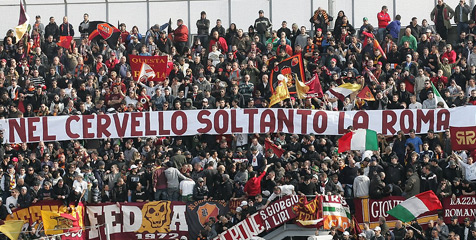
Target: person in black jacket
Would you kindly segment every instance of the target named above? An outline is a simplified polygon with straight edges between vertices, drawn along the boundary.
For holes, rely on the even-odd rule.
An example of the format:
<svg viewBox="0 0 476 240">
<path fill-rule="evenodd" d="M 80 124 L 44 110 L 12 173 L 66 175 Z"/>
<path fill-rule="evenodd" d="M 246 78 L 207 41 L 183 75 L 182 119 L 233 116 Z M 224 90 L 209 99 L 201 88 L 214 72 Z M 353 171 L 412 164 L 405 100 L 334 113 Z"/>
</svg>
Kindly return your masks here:
<svg viewBox="0 0 476 240">
<path fill-rule="evenodd" d="M 383 197 L 383 193 L 385 185 L 385 184 L 382 180 L 381 175 L 385 176 L 383 175 L 386 174 L 382 172 L 378 173 L 377 172 L 373 173 L 369 172 L 369 174 L 373 174 L 375 175 L 371 178 L 369 195 L 371 199 L 379 199 Z"/>
<path fill-rule="evenodd" d="M 388 184 L 394 184 L 400 186 L 403 182 L 404 172 L 405 174 L 404 169 L 402 165 L 398 162 L 398 156 L 396 155 L 392 155 L 391 158 L 390 163 L 384 163 L 383 165 L 385 170 L 386 176 L 385 182 Z"/>
<path fill-rule="evenodd" d="M 457 234 L 462 237 L 463 235 L 464 237 L 464 232 L 462 227 L 460 225 L 458 221 L 458 217 L 457 216 L 453 216 L 451 219 L 451 223 L 448 225 L 449 232 L 453 232 L 453 233 Z"/>
<path fill-rule="evenodd" d="M 38 199 L 41 200 L 52 200 L 54 199 L 54 195 L 52 187 L 52 185 L 49 181 L 45 181 L 43 184 L 43 188 L 40 189 L 38 193 Z"/>
<path fill-rule="evenodd" d="M 329 180 L 326 173 L 320 173 L 319 176 L 318 189 L 317 189 L 319 194 L 328 194 L 335 195 L 339 193 L 339 191 L 337 187 L 333 182 Z"/>
<path fill-rule="evenodd" d="M 207 12 L 203 11 L 201 13 L 201 17 L 196 23 L 197 29 L 197 36 L 200 40 L 200 42 L 206 46 L 208 39 L 210 23 L 209 19 L 206 18 L 206 13 Z"/>
<path fill-rule="evenodd" d="M 53 187 L 53 198 L 58 200 L 62 200 L 64 205 L 67 206 L 69 206 L 69 199 L 70 189 L 67 184 L 66 186 L 64 183 L 64 181 L 63 179 L 59 179 L 57 184 Z"/>
<path fill-rule="evenodd" d="M 59 28 L 55 21 L 55 19 L 54 17 L 50 17 L 50 21 L 48 25 L 45 28 L 45 35 L 44 35 L 46 38 L 51 35 L 52 36 L 53 36 L 54 41 L 58 41 L 59 39 Z"/>
<path fill-rule="evenodd" d="M 421 188 L 420 192 L 424 192 L 429 190 L 433 190 L 436 194 L 436 190 L 438 186 L 438 182 L 437 178 L 435 174 L 431 172 L 430 167 L 429 165 L 425 165 L 422 169 L 421 182 Z"/>
<path fill-rule="evenodd" d="M 222 200 L 229 201 L 231 198 L 233 194 L 233 185 L 228 174 L 223 174 L 222 176 L 222 180 L 223 180 L 218 187 L 218 200 Z"/>
<path fill-rule="evenodd" d="M 28 189 L 26 187 L 22 187 L 21 192 L 21 193 L 18 198 L 18 203 L 20 208 L 27 208 L 31 205 L 32 201 L 32 197 L 31 196 L 28 192 Z"/>
<path fill-rule="evenodd" d="M 197 182 L 199 183 L 195 185 L 193 191 L 193 198 L 195 201 L 202 200 L 207 200 L 208 198 L 209 193 L 207 185 L 204 184 L 204 179 L 201 177 L 199 177 Z"/>
<path fill-rule="evenodd" d="M 113 202 L 127 202 L 128 198 L 128 192 L 123 178 L 119 178 L 112 191 L 112 196 L 111 198 Z"/>
<path fill-rule="evenodd" d="M 8 211 L 6 207 L 3 203 L 3 199 L 1 197 L 0 200 L 0 220 L 5 220 L 8 214 Z"/>
</svg>

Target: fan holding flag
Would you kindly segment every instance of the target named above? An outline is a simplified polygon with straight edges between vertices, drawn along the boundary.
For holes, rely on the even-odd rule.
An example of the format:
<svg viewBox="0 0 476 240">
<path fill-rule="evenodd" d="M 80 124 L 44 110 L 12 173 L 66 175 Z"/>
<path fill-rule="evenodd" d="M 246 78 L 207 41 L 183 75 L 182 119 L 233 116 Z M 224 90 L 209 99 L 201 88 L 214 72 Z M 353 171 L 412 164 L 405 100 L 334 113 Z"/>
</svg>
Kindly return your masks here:
<svg viewBox="0 0 476 240">
<path fill-rule="evenodd" d="M 425 192 L 418 194 L 406 200 L 388 211 L 387 213 L 405 223 L 411 221 L 421 215 L 427 212 L 441 209 L 443 208 L 441 202 L 432 190 L 430 190 Z"/>
<path fill-rule="evenodd" d="M 151 78 L 157 77 L 154 71 L 151 66 L 145 63 L 142 63 L 142 64 L 139 77 L 138 78 L 139 81 L 144 82 Z"/>
<path fill-rule="evenodd" d="M 16 41 L 19 42 L 25 34 L 26 33 L 29 31 L 30 27 L 29 21 L 30 19 L 23 6 L 22 1 L 20 1 L 20 14 L 19 19 L 18 26 L 15 27 L 15 31 Z"/>
</svg>

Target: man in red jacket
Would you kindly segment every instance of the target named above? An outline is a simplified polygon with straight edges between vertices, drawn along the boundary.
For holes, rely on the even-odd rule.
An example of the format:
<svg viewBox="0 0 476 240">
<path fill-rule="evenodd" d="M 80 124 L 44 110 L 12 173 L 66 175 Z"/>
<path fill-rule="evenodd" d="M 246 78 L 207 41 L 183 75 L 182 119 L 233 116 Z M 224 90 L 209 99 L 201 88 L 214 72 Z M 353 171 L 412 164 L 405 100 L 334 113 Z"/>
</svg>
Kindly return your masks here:
<svg viewBox="0 0 476 240">
<path fill-rule="evenodd" d="M 221 51 L 222 54 L 226 54 L 228 51 L 228 46 L 226 41 L 223 37 L 219 36 L 219 35 L 218 31 L 213 31 L 212 34 L 212 39 L 210 39 L 209 48 L 209 52 L 213 51 L 212 50 L 212 46 L 215 45 L 216 45 L 218 50 Z"/>
<path fill-rule="evenodd" d="M 269 166 L 271 166 L 271 164 L 268 165 L 267 164 L 263 172 L 257 177 L 256 176 L 256 172 L 251 172 L 250 177 L 250 178 L 246 183 L 244 189 L 244 191 L 248 197 L 249 198 L 254 200 L 255 196 L 261 193 L 261 182 L 262 178 L 266 175 L 266 172 Z"/>
<path fill-rule="evenodd" d="M 382 42 L 383 38 L 386 34 L 385 33 L 387 25 L 388 25 L 391 20 L 389 13 L 388 15 L 388 10 L 387 6 L 382 6 L 382 11 L 377 14 L 378 22 L 378 27 L 377 38 L 379 42 Z"/>
<path fill-rule="evenodd" d="M 187 26 L 184 25 L 182 19 L 178 19 L 177 22 L 177 28 L 173 31 L 174 41 L 175 46 L 177 51 L 182 55 L 183 55 L 184 48 L 187 46 L 188 40 L 188 36 L 189 32 Z"/>
</svg>

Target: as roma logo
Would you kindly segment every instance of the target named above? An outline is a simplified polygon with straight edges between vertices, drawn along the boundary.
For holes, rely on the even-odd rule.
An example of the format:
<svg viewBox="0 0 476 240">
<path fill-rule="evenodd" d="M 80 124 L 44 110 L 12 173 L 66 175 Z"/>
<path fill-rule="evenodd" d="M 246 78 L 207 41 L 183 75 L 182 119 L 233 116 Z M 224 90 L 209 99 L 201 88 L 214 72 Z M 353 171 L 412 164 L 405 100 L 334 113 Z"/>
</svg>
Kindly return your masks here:
<svg viewBox="0 0 476 240">
<path fill-rule="evenodd" d="M 105 39 L 106 39 L 110 38 L 114 31 L 113 27 L 111 26 L 107 23 L 97 24 L 97 29 L 100 35 Z"/>
<path fill-rule="evenodd" d="M 202 225 L 203 227 L 210 217 L 217 217 L 219 212 L 219 208 L 214 204 L 206 203 L 198 208 L 197 211 L 198 218 L 201 225 Z"/>
<path fill-rule="evenodd" d="M 299 63 L 299 59 L 296 57 L 292 59 L 291 66 L 293 66 L 293 67 L 297 65 Z"/>
<path fill-rule="evenodd" d="M 274 69 L 275 72 L 278 72 L 279 71 L 279 67 L 277 65 Z"/>
</svg>

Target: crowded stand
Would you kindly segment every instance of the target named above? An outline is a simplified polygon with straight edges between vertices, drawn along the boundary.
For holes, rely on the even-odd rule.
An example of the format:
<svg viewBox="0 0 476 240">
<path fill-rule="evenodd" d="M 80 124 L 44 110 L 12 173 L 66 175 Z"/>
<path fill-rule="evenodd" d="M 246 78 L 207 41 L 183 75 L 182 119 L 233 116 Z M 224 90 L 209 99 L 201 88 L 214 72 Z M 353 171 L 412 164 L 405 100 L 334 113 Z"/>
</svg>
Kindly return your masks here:
<svg viewBox="0 0 476 240">
<path fill-rule="evenodd" d="M 409 25 L 400 22 L 401 15 L 390 17 L 386 5 L 377 14 L 378 22 L 370 23 L 366 16 L 360 22 L 351 23 L 343 10 L 332 16 L 319 7 L 310 18 L 313 28 L 307 29 L 300 23 L 271 23 L 262 9 L 257 13 L 258 18 L 248 26 L 222 26 L 220 19 L 208 19 L 206 12 L 197 13 L 197 33 L 190 34 L 182 19 L 176 20 L 176 24 L 154 25 L 149 29 L 142 29 L 122 23 L 118 27 L 120 35 L 115 47 L 105 40 L 91 41 L 89 37 L 90 16 L 86 13 L 82 23 L 70 23 L 65 15 L 58 25 L 54 17 L 37 15 L 30 31 L 18 40 L 13 29 L 8 31 L 0 47 L 0 118 L 5 119 L 71 115 L 98 115 L 131 112 L 263 108 L 280 108 L 334 111 L 426 109 L 454 108 L 476 104 L 476 8 L 471 9 L 463 0 L 456 6 L 450 6 L 439 0 L 433 10 L 428 12 L 428 19 L 413 18 Z M 453 151 L 450 130 L 438 131 L 431 129 L 422 133 L 412 129 L 391 134 L 378 134 L 378 151 L 338 151 L 338 135 L 304 134 L 287 134 L 280 131 L 262 134 L 242 134 L 140 137 L 5 143 L 1 145 L 1 196 L 0 219 L 4 220 L 15 211 L 45 200 L 59 200 L 71 209 L 79 204 L 147 202 L 164 200 L 185 202 L 206 200 L 241 201 L 236 211 L 212 218 L 200 233 L 198 239 L 212 239 L 282 196 L 297 194 L 311 199 L 317 195 L 341 195 L 349 204 L 351 212 L 355 212 L 353 199 L 380 199 L 391 196 L 411 197 L 431 189 L 440 199 L 476 195 L 476 166 L 473 149 Z M 393 230 L 387 226 L 384 218 L 378 227 L 370 229 L 367 222 L 358 240 L 413 240 L 420 239 L 476 240 L 476 223 L 473 215 L 460 222 L 457 217 L 447 226 L 441 217 L 424 230 L 416 222 L 409 226 L 398 222 Z M 323 94 L 302 98 L 293 92 L 290 97 L 273 102 L 272 71 L 281 61 L 297 55 L 302 61 L 305 81 L 318 76 Z M 164 56 L 168 58 L 167 75 L 161 82 L 134 78 L 129 60 L 134 56 Z M 340 98 L 331 90 L 347 83 L 368 87 L 373 99 L 365 99 L 353 94 Z M 334 239 L 354 239 L 348 232 L 333 231 Z M 73 37 L 71 43 L 64 44 L 65 35 Z M 457 36 L 451 36 L 450 28 L 457 28 Z M 354 126 L 343 126 L 350 131 Z"/>
</svg>

